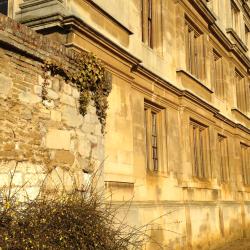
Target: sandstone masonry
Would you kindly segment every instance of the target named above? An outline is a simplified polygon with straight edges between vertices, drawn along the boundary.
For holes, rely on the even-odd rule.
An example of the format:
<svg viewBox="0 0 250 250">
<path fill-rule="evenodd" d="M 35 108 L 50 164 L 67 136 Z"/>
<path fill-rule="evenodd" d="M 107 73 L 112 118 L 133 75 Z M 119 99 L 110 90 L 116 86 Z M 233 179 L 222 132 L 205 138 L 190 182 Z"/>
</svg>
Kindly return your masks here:
<svg viewBox="0 0 250 250">
<path fill-rule="evenodd" d="M 26 191 L 30 198 L 34 198 L 39 193 L 39 188 L 46 178 L 48 186 L 57 187 L 62 181 L 66 188 L 71 188 L 74 178 L 80 185 L 84 177 L 83 171 L 88 172 L 94 171 L 89 168 L 89 161 L 93 161 L 98 165 L 103 159 L 103 137 L 100 124 L 95 113 L 95 108 L 90 105 L 87 115 L 83 118 L 78 111 L 78 100 L 79 94 L 77 89 L 59 77 L 52 77 L 48 89 L 48 101 L 42 101 L 41 95 L 42 87 L 44 81 L 43 77 L 42 64 L 45 59 L 55 59 L 69 65 L 76 53 L 40 35 L 23 25 L 18 24 L 11 19 L 1 15 L 0 20 L 0 118 L 1 122 L 0 131 L 0 187 L 8 186 L 11 178 L 11 171 L 15 172 L 12 185 L 18 187 L 25 185 Z"/>
</svg>

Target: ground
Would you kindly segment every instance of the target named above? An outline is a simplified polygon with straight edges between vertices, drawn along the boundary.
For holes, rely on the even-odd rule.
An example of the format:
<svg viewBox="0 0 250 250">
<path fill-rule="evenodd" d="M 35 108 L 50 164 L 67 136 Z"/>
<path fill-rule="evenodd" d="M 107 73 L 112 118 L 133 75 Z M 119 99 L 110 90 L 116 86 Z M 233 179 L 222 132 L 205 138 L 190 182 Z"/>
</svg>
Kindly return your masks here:
<svg viewBox="0 0 250 250">
<path fill-rule="evenodd" d="M 250 250 L 250 239 L 238 239 L 240 240 L 236 240 L 230 243 L 228 243 L 222 247 L 221 247 L 215 250 Z"/>
</svg>

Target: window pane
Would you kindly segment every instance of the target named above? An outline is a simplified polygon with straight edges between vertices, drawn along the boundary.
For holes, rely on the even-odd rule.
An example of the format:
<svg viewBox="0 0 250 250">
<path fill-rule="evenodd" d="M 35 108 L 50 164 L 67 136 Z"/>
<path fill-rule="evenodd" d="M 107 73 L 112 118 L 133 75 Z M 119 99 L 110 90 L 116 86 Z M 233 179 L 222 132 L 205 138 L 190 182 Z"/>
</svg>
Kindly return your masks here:
<svg viewBox="0 0 250 250">
<path fill-rule="evenodd" d="M 3 15 L 7 15 L 8 11 L 8 0 L 1 0 L 0 3 L 0 13 L 5 14 Z"/>
<path fill-rule="evenodd" d="M 157 171 L 158 169 L 158 160 L 157 143 L 157 117 L 156 113 L 152 112 L 151 114 L 152 118 L 152 151 L 153 167 L 154 171 Z"/>
</svg>

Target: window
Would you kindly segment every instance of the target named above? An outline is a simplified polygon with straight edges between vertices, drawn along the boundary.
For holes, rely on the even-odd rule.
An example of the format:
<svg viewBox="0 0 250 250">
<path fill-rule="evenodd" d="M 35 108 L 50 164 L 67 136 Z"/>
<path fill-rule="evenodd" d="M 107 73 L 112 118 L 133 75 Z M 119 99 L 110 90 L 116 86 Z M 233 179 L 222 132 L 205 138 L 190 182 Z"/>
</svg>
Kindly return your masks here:
<svg viewBox="0 0 250 250">
<path fill-rule="evenodd" d="M 234 31 L 238 34 L 240 33 L 240 11 L 236 5 L 232 0 L 231 3 L 231 15 L 232 27 Z"/>
<path fill-rule="evenodd" d="M 242 173 L 243 181 L 244 185 L 250 185 L 250 154 L 249 150 L 250 147 L 245 144 L 241 143 L 240 145 L 241 151 L 241 159 Z"/>
<path fill-rule="evenodd" d="M 161 159 L 162 140 L 163 136 L 164 122 L 164 110 L 160 107 L 154 105 L 148 102 L 145 102 L 144 106 L 145 124 L 146 146 L 146 151 L 147 169 L 151 171 L 159 171 Z"/>
<path fill-rule="evenodd" d="M 201 80 L 203 80 L 205 75 L 205 56 L 203 36 L 201 31 L 187 18 L 186 19 L 185 27 L 186 53 L 186 67 L 189 72 L 196 77 Z"/>
<path fill-rule="evenodd" d="M 141 22 L 142 30 L 142 42 L 146 44 L 150 48 L 155 50 L 162 54 L 162 38 L 163 40 L 162 33 L 162 0 L 141 0 L 141 18 L 142 24 Z"/>
<path fill-rule="evenodd" d="M 208 153 L 209 155 L 208 146 L 208 127 L 197 122 L 193 120 L 190 120 L 190 133 L 191 151 L 193 167 L 193 176 L 201 179 L 205 179 L 209 178 L 209 162 Z"/>
<path fill-rule="evenodd" d="M 249 29 L 247 25 L 245 25 L 245 44 L 248 48 L 248 53 L 250 57 L 250 50 L 249 52 L 250 48 L 250 27 Z"/>
<path fill-rule="evenodd" d="M 223 78 L 223 64 L 222 58 L 219 53 L 217 53 L 214 49 L 212 53 L 211 77 L 211 81 L 212 85 L 214 88 L 215 95 L 223 99 L 225 96 L 225 88 Z"/>
<path fill-rule="evenodd" d="M 246 81 L 241 73 L 236 69 L 235 71 L 234 82 L 235 80 L 236 91 L 237 107 L 241 112 L 246 114 L 249 108 L 249 87 Z"/>
<path fill-rule="evenodd" d="M 142 37 L 142 41 L 147 44 L 150 48 L 153 48 L 153 11 L 152 0 L 142 0 Z"/>
<path fill-rule="evenodd" d="M 5 15 L 9 14 L 8 13 L 8 0 L 1 0 L 0 3 L 0 13 L 4 14 Z"/>
<path fill-rule="evenodd" d="M 220 174 L 221 182 L 228 182 L 230 177 L 229 168 L 228 152 L 228 148 L 227 139 L 225 136 L 218 134 L 217 143 L 218 147 L 217 151 L 218 153 L 218 161 L 220 168 Z"/>
</svg>

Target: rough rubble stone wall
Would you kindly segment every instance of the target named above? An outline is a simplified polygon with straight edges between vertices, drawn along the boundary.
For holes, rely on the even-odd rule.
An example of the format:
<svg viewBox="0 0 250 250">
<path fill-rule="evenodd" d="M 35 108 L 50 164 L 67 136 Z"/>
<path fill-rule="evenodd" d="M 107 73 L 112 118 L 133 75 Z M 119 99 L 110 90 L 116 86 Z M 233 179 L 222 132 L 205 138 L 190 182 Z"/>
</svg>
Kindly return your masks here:
<svg viewBox="0 0 250 250">
<path fill-rule="evenodd" d="M 42 101 L 41 93 L 44 80 L 41 66 L 44 60 L 51 57 L 69 64 L 76 54 L 34 32 L 34 31 L 4 16 L 0 16 L 0 187 L 8 185 L 11 177 L 11 171 L 15 172 L 12 185 L 18 187 L 24 185 L 28 194 L 31 198 L 36 196 L 42 183 L 46 180 L 46 185 L 59 185 L 62 180 L 66 188 L 70 188 L 75 179 L 80 185 L 84 178 L 83 170 L 90 171 L 88 162 L 96 162 L 97 166 L 103 159 L 103 138 L 100 125 L 93 106 L 89 106 L 87 115 L 83 117 L 79 114 L 78 107 L 79 92 L 75 87 L 67 83 L 60 77 L 50 77 L 48 89 L 48 98 L 50 102 Z"/>
</svg>

